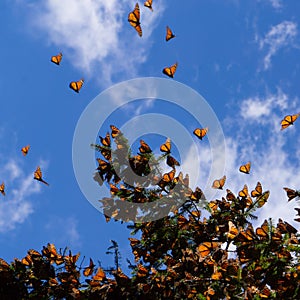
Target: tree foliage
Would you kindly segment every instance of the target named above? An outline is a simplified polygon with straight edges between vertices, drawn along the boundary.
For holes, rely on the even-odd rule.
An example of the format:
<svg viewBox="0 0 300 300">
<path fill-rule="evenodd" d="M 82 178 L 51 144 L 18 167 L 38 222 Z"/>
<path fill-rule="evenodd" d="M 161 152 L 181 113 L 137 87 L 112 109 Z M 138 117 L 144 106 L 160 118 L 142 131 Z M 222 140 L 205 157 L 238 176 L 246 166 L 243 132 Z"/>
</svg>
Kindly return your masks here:
<svg viewBox="0 0 300 300">
<path fill-rule="evenodd" d="M 188 175 L 184 177 L 182 173 L 176 174 L 177 160 L 171 156 L 171 147 L 161 147 L 163 154 L 155 158 L 150 146 L 141 140 L 138 154 L 133 155 L 126 139 L 115 126 L 111 126 L 112 134 L 116 147 L 112 146 L 109 132 L 105 138 L 100 137 L 100 144 L 92 146 L 104 156 L 97 159 L 99 164 L 94 178 L 100 185 L 105 184 L 110 187 L 111 197 L 99 200 L 108 222 L 112 216 L 124 222 L 137 216 L 135 203 L 153 203 L 164 198 L 171 199 L 173 204 L 167 208 L 170 212 L 163 217 L 154 221 L 143 222 L 144 216 L 156 218 L 155 212 L 145 209 L 140 222 L 129 222 L 128 227 L 134 237 L 128 238 L 136 261 L 127 260 L 131 275 L 127 276 L 121 269 L 121 258 L 117 242 L 112 240 L 107 253 L 114 256 L 115 267 L 106 268 L 95 265 L 91 258 L 88 266 L 78 254 L 73 255 L 69 249 L 57 250 L 53 244 L 45 245 L 41 252 L 30 250 L 24 258 L 15 260 L 10 264 L 0 259 L 0 294 L 3 299 L 183 299 L 300 299 L 300 271 L 299 256 L 300 250 L 299 235 L 296 229 L 284 220 L 263 220 L 260 226 L 254 230 L 252 222 L 256 217 L 256 211 L 262 207 L 268 199 L 270 192 L 262 190 L 260 182 L 250 194 L 246 184 L 236 196 L 228 188 L 222 199 L 206 200 L 206 206 L 198 205 L 206 199 L 199 187 L 192 191 L 189 186 Z M 165 159 L 171 170 L 163 174 L 160 166 Z M 120 203 L 132 203 L 124 209 Z M 160 209 L 166 209 L 164 204 Z M 132 171 L 137 177 L 132 176 Z"/>
</svg>

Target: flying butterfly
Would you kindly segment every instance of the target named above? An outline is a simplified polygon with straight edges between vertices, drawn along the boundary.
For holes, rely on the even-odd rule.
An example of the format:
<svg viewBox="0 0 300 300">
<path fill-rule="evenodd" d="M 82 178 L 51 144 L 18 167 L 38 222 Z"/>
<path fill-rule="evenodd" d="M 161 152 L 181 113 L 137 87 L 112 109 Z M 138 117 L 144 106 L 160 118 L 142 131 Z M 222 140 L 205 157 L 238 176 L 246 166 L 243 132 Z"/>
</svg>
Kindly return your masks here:
<svg viewBox="0 0 300 300">
<path fill-rule="evenodd" d="M 281 130 L 284 130 L 285 129 L 294 123 L 300 115 L 300 113 L 293 115 L 289 115 L 285 116 L 283 120 L 281 122 Z"/>
<path fill-rule="evenodd" d="M 300 190 L 294 190 L 286 187 L 282 188 L 286 191 L 288 199 L 288 201 L 292 201 L 291 200 L 297 197 L 300 197 Z"/>
<path fill-rule="evenodd" d="M 165 67 L 162 72 L 169 77 L 173 78 L 177 68 L 178 64 L 177 61 L 176 63 L 169 67 Z"/>
<path fill-rule="evenodd" d="M 250 161 L 244 165 L 241 165 L 239 169 L 239 171 L 243 173 L 248 174 L 250 173 L 251 163 Z"/>
<path fill-rule="evenodd" d="M 25 157 L 27 155 L 30 148 L 30 145 L 28 145 L 21 148 L 21 150 L 22 153 Z"/>
<path fill-rule="evenodd" d="M 128 14 L 128 21 L 132 27 L 133 26 L 135 28 L 140 37 L 142 36 L 142 30 L 140 24 L 140 11 L 138 3 L 136 3 L 135 8 L 133 11 Z"/>
<path fill-rule="evenodd" d="M 212 188 L 219 189 L 223 189 L 224 183 L 225 185 L 226 178 L 225 174 L 221 179 L 214 180 L 213 185 L 212 183 Z"/>
<path fill-rule="evenodd" d="M 165 37 L 166 41 L 168 41 L 173 38 L 175 37 L 175 36 L 172 31 L 167 25 L 166 28 L 166 39 Z"/>
<path fill-rule="evenodd" d="M 59 55 L 53 56 L 51 58 L 51 62 L 56 63 L 54 64 L 60 65 L 61 59 L 62 61 L 62 55 L 63 57 L 62 53 L 57 54 Z"/>
<path fill-rule="evenodd" d="M 196 128 L 193 132 L 193 134 L 197 136 L 201 141 L 203 137 L 207 134 L 208 130 L 207 126 L 206 128 Z"/>
<path fill-rule="evenodd" d="M 5 193 L 5 185 L 3 181 L 2 184 L 0 186 L 0 191 L 3 196 L 7 195 Z"/>
<path fill-rule="evenodd" d="M 167 138 L 166 142 L 160 146 L 160 151 L 168 153 L 172 152 L 171 151 L 171 142 L 170 138 Z"/>
<path fill-rule="evenodd" d="M 152 0 L 148 0 L 144 2 L 144 6 L 148 8 L 152 11 L 153 11 L 152 4 L 153 1 Z"/>
<path fill-rule="evenodd" d="M 69 85 L 70 88 L 76 92 L 79 93 L 79 92 L 83 85 L 84 81 L 83 77 L 82 79 L 81 79 L 78 81 L 72 81 Z"/>
<path fill-rule="evenodd" d="M 44 183 L 45 184 L 49 186 L 49 184 L 45 181 L 44 181 L 42 177 L 42 173 L 40 168 L 39 165 L 34 173 L 34 179 Z"/>
<path fill-rule="evenodd" d="M 262 186 L 260 182 L 257 182 L 257 184 L 254 190 L 251 191 L 251 197 L 254 197 L 255 198 L 262 195 Z"/>
</svg>

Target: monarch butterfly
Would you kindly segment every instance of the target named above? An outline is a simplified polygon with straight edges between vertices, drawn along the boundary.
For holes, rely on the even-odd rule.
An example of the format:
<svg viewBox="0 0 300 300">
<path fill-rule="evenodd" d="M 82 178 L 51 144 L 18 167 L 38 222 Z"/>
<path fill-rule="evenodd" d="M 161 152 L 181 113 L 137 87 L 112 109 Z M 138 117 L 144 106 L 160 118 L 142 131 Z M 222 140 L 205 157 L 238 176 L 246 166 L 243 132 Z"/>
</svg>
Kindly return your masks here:
<svg viewBox="0 0 300 300">
<path fill-rule="evenodd" d="M 90 257 L 90 262 L 88 267 L 85 268 L 83 273 L 86 277 L 92 274 L 95 266 L 92 259 Z"/>
<path fill-rule="evenodd" d="M 144 2 L 144 6 L 148 8 L 152 11 L 153 11 L 152 4 L 152 0 L 148 0 Z"/>
<path fill-rule="evenodd" d="M 51 62 L 55 63 L 55 64 L 59 65 L 62 59 L 62 55 L 63 57 L 62 53 L 57 54 L 59 55 L 53 56 L 51 58 Z"/>
<path fill-rule="evenodd" d="M 140 140 L 140 147 L 139 149 L 140 153 L 151 153 L 152 151 L 148 144 L 144 141 L 142 140 Z"/>
<path fill-rule="evenodd" d="M 27 155 L 30 148 L 30 145 L 29 145 L 22 147 L 22 149 L 21 150 L 23 155 L 26 156 Z"/>
<path fill-rule="evenodd" d="M 34 179 L 38 180 L 38 181 L 42 182 L 47 185 L 49 186 L 49 184 L 45 181 L 42 179 L 42 173 L 40 168 L 39 165 L 34 173 Z"/>
<path fill-rule="evenodd" d="M 173 170 L 168 173 L 163 174 L 163 175 L 162 179 L 158 182 L 159 187 L 163 188 L 168 184 L 172 182 L 175 176 L 175 170 Z"/>
<path fill-rule="evenodd" d="M 285 221 L 283 223 L 283 220 L 279 218 L 279 223 L 277 225 L 277 229 L 279 229 L 279 231 L 283 234 L 287 233 L 292 234 L 296 234 L 298 230 L 290 224 L 289 223 Z"/>
<path fill-rule="evenodd" d="M 245 183 L 243 190 L 240 191 L 238 195 L 243 198 L 247 198 L 249 196 L 248 192 L 248 188 L 246 184 Z"/>
<path fill-rule="evenodd" d="M 204 242 L 200 244 L 197 249 L 199 253 L 201 258 L 205 258 L 208 255 L 215 249 L 219 247 L 221 243 L 217 242 Z"/>
<path fill-rule="evenodd" d="M 176 63 L 169 67 L 165 67 L 162 72 L 166 75 L 172 78 L 173 78 L 177 68 L 178 64 L 177 61 Z"/>
<path fill-rule="evenodd" d="M 286 187 L 282 188 L 286 191 L 288 197 L 288 201 L 290 201 L 295 198 L 298 197 L 300 197 L 300 191 L 294 190 Z"/>
<path fill-rule="evenodd" d="M 167 156 L 167 162 L 166 160 L 167 165 L 173 168 L 176 166 L 180 166 L 180 164 L 175 158 L 170 155 Z"/>
<path fill-rule="evenodd" d="M 4 259 L 0 258 L 0 272 L 5 271 L 6 271 L 10 270 L 10 266 Z"/>
<path fill-rule="evenodd" d="M 160 151 L 168 153 L 172 152 L 171 151 L 171 142 L 170 138 L 167 138 L 166 142 L 160 146 Z"/>
<path fill-rule="evenodd" d="M 241 165 L 239 169 L 240 172 L 248 174 L 250 173 L 251 163 L 252 162 L 249 162 L 244 165 Z"/>
<path fill-rule="evenodd" d="M 285 116 L 283 120 L 281 122 L 281 130 L 283 130 L 290 126 L 290 125 L 294 125 L 293 124 L 300 115 L 300 113 L 293 115 L 289 115 Z"/>
<path fill-rule="evenodd" d="M 93 276 L 93 280 L 100 281 L 104 281 L 102 280 L 106 279 L 106 275 L 102 268 L 99 267 L 96 274 Z"/>
<path fill-rule="evenodd" d="M 175 37 L 175 36 L 171 30 L 167 25 L 166 28 L 166 39 L 165 37 L 166 41 L 168 41 L 173 38 Z"/>
<path fill-rule="evenodd" d="M 238 235 L 236 240 L 243 243 L 244 244 L 252 241 L 256 238 L 252 225 L 248 225 L 247 229 L 245 230 L 240 231 L 239 235 Z"/>
<path fill-rule="evenodd" d="M 226 194 L 226 199 L 229 201 L 235 201 L 236 199 L 236 198 L 232 191 L 228 189 L 226 189 L 227 195 Z"/>
<path fill-rule="evenodd" d="M 207 126 L 206 128 L 201 128 L 203 129 L 199 128 L 196 128 L 193 132 L 193 134 L 197 136 L 201 141 L 203 137 L 207 134 L 208 130 Z"/>
<path fill-rule="evenodd" d="M 142 34 L 142 30 L 140 24 L 140 11 L 138 3 L 136 3 L 135 8 L 132 12 L 129 13 L 128 17 L 128 21 L 130 24 L 130 25 L 134 27 L 138 33 L 141 38 Z"/>
<path fill-rule="evenodd" d="M 76 81 L 72 81 L 69 85 L 70 88 L 76 92 L 79 93 L 80 89 L 81 89 L 84 82 L 84 79 L 83 78 L 81 79 L 80 80 L 75 82 Z"/>
<path fill-rule="evenodd" d="M 3 181 L 2 184 L 0 186 L 0 191 L 3 196 L 7 195 L 5 193 L 5 185 Z"/>
<path fill-rule="evenodd" d="M 239 232 L 237 228 L 232 221 L 228 221 L 228 225 L 229 229 L 227 233 L 227 237 L 230 239 L 234 239 L 238 234 Z"/>
<path fill-rule="evenodd" d="M 270 193 L 271 192 L 267 191 L 262 194 L 263 195 L 258 196 L 256 202 L 258 207 L 262 207 L 267 201 L 269 197 Z"/>
<path fill-rule="evenodd" d="M 99 137 L 103 146 L 110 147 L 111 145 L 110 135 L 108 131 L 106 135 L 105 137 L 106 138 L 104 138 L 100 136 Z"/>
<path fill-rule="evenodd" d="M 112 125 L 110 125 L 111 130 L 112 130 L 111 134 L 112 138 L 114 138 L 118 136 L 121 132 L 116 126 Z"/>
<path fill-rule="evenodd" d="M 223 189 L 224 183 L 225 185 L 226 178 L 225 174 L 221 179 L 214 180 L 213 185 L 212 183 L 212 188 L 219 189 Z"/>
<path fill-rule="evenodd" d="M 192 192 L 190 196 L 190 199 L 193 201 L 197 202 L 201 199 L 205 199 L 205 197 L 203 191 L 198 187 L 196 187 L 195 192 Z"/>
<path fill-rule="evenodd" d="M 262 195 L 262 186 L 260 182 L 257 182 L 257 184 L 254 190 L 251 191 L 251 196 L 256 198 L 257 197 Z"/>
<path fill-rule="evenodd" d="M 148 272 L 148 269 L 143 266 L 144 265 L 139 264 L 138 266 L 138 270 L 137 275 L 139 277 L 143 277 L 147 276 Z"/>
<path fill-rule="evenodd" d="M 264 220 L 264 221 L 260 228 L 259 226 L 256 230 L 256 234 L 260 237 L 263 238 L 263 239 L 268 237 L 269 235 L 269 225 L 267 221 L 268 220 Z"/>
</svg>

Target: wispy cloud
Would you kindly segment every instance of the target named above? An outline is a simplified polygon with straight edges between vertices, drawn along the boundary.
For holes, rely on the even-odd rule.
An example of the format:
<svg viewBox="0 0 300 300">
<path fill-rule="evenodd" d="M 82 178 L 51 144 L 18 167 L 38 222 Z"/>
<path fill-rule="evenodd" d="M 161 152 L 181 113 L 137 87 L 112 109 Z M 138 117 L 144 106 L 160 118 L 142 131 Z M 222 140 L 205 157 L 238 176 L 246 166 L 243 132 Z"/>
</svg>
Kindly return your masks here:
<svg viewBox="0 0 300 300">
<path fill-rule="evenodd" d="M 51 239 L 56 241 L 57 244 L 61 244 L 66 245 L 71 248 L 80 246 L 81 245 L 80 236 L 77 226 L 77 220 L 73 217 L 69 217 L 71 216 L 64 218 L 55 216 L 55 217 L 50 218 L 52 219 L 47 223 L 46 228 L 47 230 L 52 231 L 50 232 L 56 236 L 51 237 Z M 59 234 L 63 229 L 64 234 L 63 235 Z"/>
<path fill-rule="evenodd" d="M 273 7 L 276 9 L 278 9 L 282 7 L 282 1 L 280 0 L 268 0 L 272 6 Z"/>
<path fill-rule="evenodd" d="M 295 38 L 297 35 L 297 23 L 289 21 L 283 21 L 283 22 L 271 27 L 270 31 L 266 34 L 264 38 L 259 39 L 259 45 L 260 49 L 267 49 L 267 53 L 264 58 L 264 70 L 270 69 L 271 65 L 271 60 L 274 55 L 276 55 L 279 50 L 285 47 L 292 46 L 293 48 Z"/>
<path fill-rule="evenodd" d="M 36 17 L 33 26 L 42 31 L 48 43 L 56 45 L 59 51 L 63 51 L 66 55 L 64 55 L 64 59 L 70 58 L 70 62 L 82 71 L 85 76 L 101 74 L 101 82 L 110 83 L 116 75 L 125 74 L 130 77 L 137 73 L 137 67 L 141 64 L 146 61 L 148 52 L 151 46 L 150 35 L 158 23 L 157 19 L 160 17 L 164 8 L 162 3 L 157 4 L 155 8 L 155 14 L 148 9 L 142 6 L 140 7 L 141 15 L 141 24 L 143 31 L 143 36 L 141 39 L 127 21 L 128 13 L 134 9 L 135 3 L 129 3 L 124 0 L 112 0 L 108 1 L 104 0 L 87 0 L 83 1 L 71 0 L 48 0 L 36 3 L 35 11 Z"/>
<path fill-rule="evenodd" d="M 6 197 L 1 197 L 0 214 L 0 232 L 6 232 L 14 229 L 17 225 L 22 223 L 34 212 L 34 208 L 32 202 L 30 201 L 30 197 L 35 194 L 39 193 L 41 189 L 40 185 L 35 183 L 33 177 L 33 173 L 27 174 L 22 170 L 17 161 L 9 159 L 7 163 L 3 167 L 2 165 L 1 177 L 4 181 L 6 186 Z"/>
<path fill-rule="evenodd" d="M 289 106 L 288 99 L 288 95 L 283 92 L 279 87 L 276 94 L 268 93 L 265 97 L 258 96 L 250 97 L 242 100 L 240 108 L 240 113 L 242 118 L 250 121 L 254 121 L 262 124 L 268 122 L 269 119 L 265 118 L 271 114 L 275 109 L 285 110 Z"/>
</svg>

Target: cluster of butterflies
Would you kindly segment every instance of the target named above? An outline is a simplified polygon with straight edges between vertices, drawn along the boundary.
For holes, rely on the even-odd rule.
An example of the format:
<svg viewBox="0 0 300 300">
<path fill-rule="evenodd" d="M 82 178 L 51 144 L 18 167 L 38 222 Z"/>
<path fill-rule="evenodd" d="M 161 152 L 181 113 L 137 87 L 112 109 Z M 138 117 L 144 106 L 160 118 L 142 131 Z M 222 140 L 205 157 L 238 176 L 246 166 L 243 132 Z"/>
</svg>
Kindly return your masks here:
<svg viewBox="0 0 300 300">
<path fill-rule="evenodd" d="M 84 81 L 84 79 L 82 78 L 78 81 L 74 81 L 70 82 L 69 87 L 77 93 L 79 93 L 79 92 L 83 85 Z M 63 54 L 61 52 L 56 55 L 51 57 L 51 62 L 52 62 L 57 65 L 61 65 L 59 64 L 61 63 Z"/>
<path fill-rule="evenodd" d="M 140 37 L 142 37 L 142 30 L 140 20 L 140 9 L 138 3 L 136 3 L 134 10 L 129 13 L 128 16 L 128 21 L 132 27 L 134 27 Z M 177 61 L 176 63 L 168 67 L 166 67 L 162 70 L 163 74 L 167 75 L 169 77 L 173 78 L 177 68 L 178 64 Z M 166 35 L 165 40 L 168 41 L 174 38 L 175 36 L 169 26 L 166 26 Z M 149 0 L 144 2 L 144 6 L 148 8 L 152 11 L 153 11 L 152 4 L 153 0 Z"/>
<path fill-rule="evenodd" d="M 45 181 L 43 180 L 42 173 L 39 165 L 34 172 L 34 174 L 33 178 L 38 181 L 39 181 L 49 186 L 49 184 Z M 30 145 L 27 145 L 21 148 L 21 151 L 24 157 L 25 156 L 28 154 L 30 147 Z M 5 184 L 3 181 L 2 184 L 0 186 L 0 193 L 4 196 L 6 195 L 5 190 Z"/>
</svg>

